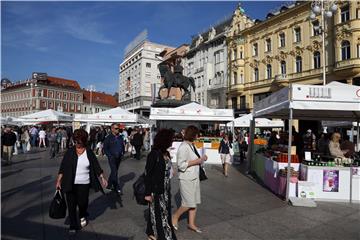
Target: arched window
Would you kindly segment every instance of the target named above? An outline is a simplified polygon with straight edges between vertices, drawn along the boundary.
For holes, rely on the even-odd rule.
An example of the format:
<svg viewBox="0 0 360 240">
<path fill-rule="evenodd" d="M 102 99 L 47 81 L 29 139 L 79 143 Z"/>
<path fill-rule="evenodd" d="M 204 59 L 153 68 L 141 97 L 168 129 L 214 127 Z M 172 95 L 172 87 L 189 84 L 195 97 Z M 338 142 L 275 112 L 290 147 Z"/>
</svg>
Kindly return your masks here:
<svg viewBox="0 0 360 240">
<path fill-rule="evenodd" d="M 314 52 L 313 58 L 314 62 L 314 69 L 320 68 L 321 66 L 320 56 L 320 52 L 319 51 L 315 51 L 317 52 Z"/>
<path fill-rule="evenodd" d="M 254 81 L 258 81 L 259 79 L 259 72 L 258 68 L 255 68 L 254 71 Z"/>
<path fill-rule="evenodd" d="M 342 40 L 341 46 L 341 50 L 342 60 L 345 60 L 350 59 L 350 42 L 346 40 L 344 40 L 343 42 Z"/>
<path fill-rule="evenodd" d="M 286 62 L 285 61 L 281 61 L 281 74 L 286 74 Z"/>
<path fill-rule="evenodd" d="M 266 69 L 266 73 L 267 79 L 271 79 L 272 77 L 272 68 L 271 64 L 268 64 Z"/>
<path fill-rule="evenodd" d="M 296 59 L 296 73 L 298 73 L 302 72 L 302 58 L 301 56 L 297 56 Z"/>
</svg>

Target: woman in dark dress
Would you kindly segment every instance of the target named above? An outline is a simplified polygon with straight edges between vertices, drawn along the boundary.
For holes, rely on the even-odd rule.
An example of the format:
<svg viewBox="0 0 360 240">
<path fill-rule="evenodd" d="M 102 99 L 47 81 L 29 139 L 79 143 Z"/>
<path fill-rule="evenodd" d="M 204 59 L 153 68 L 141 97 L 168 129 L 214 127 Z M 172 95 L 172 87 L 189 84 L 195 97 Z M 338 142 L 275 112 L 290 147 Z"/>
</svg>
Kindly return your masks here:
<svg viewBox="0 0 360 240">
<path fill-rule="evenodd" d="M 146 195 L 145 199 L 149 202 L 149 214 L 146 232 L 149 240 L 175 240 L 176 238 L 172 224 L 171 207 L 171 189 L 170 185 L 171 165 L 171 160 L 170 155 L 167 149 L 171 147 L 173 142 L 174 134 L 171 130 L 163 129 L 156 134 L 153 147 L 151 151 L 148 155 L 145 170 L 145 189 Z"/>
</svg>

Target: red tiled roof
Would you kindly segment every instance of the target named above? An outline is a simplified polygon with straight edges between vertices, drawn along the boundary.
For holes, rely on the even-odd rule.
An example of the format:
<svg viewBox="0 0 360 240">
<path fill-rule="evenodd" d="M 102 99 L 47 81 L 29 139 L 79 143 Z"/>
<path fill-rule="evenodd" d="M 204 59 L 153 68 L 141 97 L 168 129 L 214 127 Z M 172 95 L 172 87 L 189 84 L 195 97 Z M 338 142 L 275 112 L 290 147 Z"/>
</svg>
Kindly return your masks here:
<svg viewBox="0 0 360 240">
<path fill-rule="evenodd" d="M 95 103 L 109 106 L 113 107 L 117 107 L 118 105 L 118 104 L 114 96 L 112 96 L 112 95 L 99 92 L 92 92 L 91 97 L 92 95 L 92 103 Z M 88 91 L 84 90 L 83 92 L 84 96 L 83 101 L 86 103 L 90 103 L 90 91 Z"/>
<path fill-rule="evenodd" d="M 56 77 L 48 76 L 47 79 L 49 84 L 51 85 L 55 85 L 65 87 L 71 87 L 79 90 L 80 88 L 80 86 L 77 81 L 73 80 L 70 80 Z"/>
</svg>

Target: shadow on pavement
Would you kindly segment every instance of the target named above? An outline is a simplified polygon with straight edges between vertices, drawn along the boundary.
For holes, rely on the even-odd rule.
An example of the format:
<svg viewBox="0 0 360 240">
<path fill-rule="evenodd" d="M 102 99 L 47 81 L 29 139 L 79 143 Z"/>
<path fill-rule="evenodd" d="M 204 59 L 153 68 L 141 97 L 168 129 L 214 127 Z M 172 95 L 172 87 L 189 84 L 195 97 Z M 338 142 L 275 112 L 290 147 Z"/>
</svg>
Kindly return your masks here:
<svg viewBox="0 0 360 240">
<path fill-rule="evenodd" d="M 122 190 L 126 183 L 134 179 L 136 175 L 134 172 L 130 172 L 132 173 L 129 173 L 120 177 L 119 180 L 119 188 Z"/>
<path fill-rule="evenodd" d="M 118 204 L 121 209 L 123 206 L 122 200 L 121 196 L 114 192 L 112 192 L 105 195 L 102 195 L 97 198 L 90 203 L 89 206 L 88 210 L 89 214 L 89 220 L 95 220 L 95 219 L 103 214 L 107 208 L 114 209 L 118 209 Z"/>
<path fill-rule="evenodd" d="M 19 173 L 23 171 L 23 169 L 18 169 L 20 170 L 17 170 L 6 172 L 1 173 L 1 179 L 8 177 L 15 174 Z"/>
</svg>

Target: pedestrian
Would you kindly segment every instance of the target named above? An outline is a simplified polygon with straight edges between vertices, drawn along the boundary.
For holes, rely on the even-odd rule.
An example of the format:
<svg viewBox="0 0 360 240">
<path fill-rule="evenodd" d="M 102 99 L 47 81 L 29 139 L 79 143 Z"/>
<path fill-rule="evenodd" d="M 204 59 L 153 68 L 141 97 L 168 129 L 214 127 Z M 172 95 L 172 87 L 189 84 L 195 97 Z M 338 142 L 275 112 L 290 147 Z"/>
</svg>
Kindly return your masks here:
<svg viewBox="0 0 360 240">
<path fill-rule="evenodd" d="M 12 131 L 15 135 L 16 137 L 16 141 L 14 145 L 14 149 L 13 147 L 14 150 L 13 155 L 18 155 L 18 147 L 20 147 L 20 137 L 17 131 L 16 130 L 12 130 Z"/>
<path fill-rule="evenodd" d="M 147 221 L 147 227 L 146 232 L 148 239 L 153 240 L 157 239 L 172 240 L 176 239 L 173 226 L 172 227 L 171 206 L 171 184 L 170 186 L 171 170 L 172 166 L 170 154 L 167 149 L 172 146 L 174 136 L 173 132 L 167 129 L 162 129 L 155 137 L 154 145 L 151 151 L 148 155 L 145 170 L 145 198 L 149 203 L 149 215 Z"/>
<path fill-rule="evenodd" d="M 67 137 L 68 139 L 67 133 L 65 129 L 66 128 L 62 128 L 61 131 L 61 137 L 62 135 L 61 142 L 61 149 L 63 152 L 66 148 L 67 144 Z"/>
<path fill-rule="evenodd" d="M 201 203 L 200 183 L 199 174 L 199 169 L 200 165 L 204 163 L 207 159 L 207 155 L 200 156 L 192 142 L 198 138 L 199 132 L 198 128 L 194 126 L 190 126 L 185 129 L 184 141 L 180 145 L 177 152 L 177 164 L 179 175 L 179 181 L 181 200 L 181 205 L 176 211 L 173 215 L 172 219 L 172 223 L 175 230 L 178 230 L 178 223 L 179 219 L 183 213 L 189 211 L 189 215 L 188 228 L 189 229 L 198 233 L 202 232 L 195 224 L 197 205 Z"/>
<path fill-rule="evenodd" d="M 70 223 L 69 233 L 73 234 L 80 229 L 77 219 L 77 208 L 79 208 L 80 227 L 83 228 L 88 224 L 88 215 L 89 189 L 91 188 L 97 191 L 103 191 L 102 186 L 106 188 L 107 184 L 106 179 L 95 155 L 87 146 L 88 135 L 85 130 L 77 129 L 73 135 L 75 146 L 68 150 L 65 154 L 61 163 L 56 183 L 56 189 L 60 189 L 65 193 L 67 204 Z M 101 181 L 100 185 L 99 177 Z"/>
<path fill-rule="evenodd" d="M 248 149 L 248 146 L 245 140 L 245 137 L 240 137 L 239 145 L 240 159 L 240 163 L 243 163 L 244 162 L 246 158 L 246 154 Z"/>
<path fill-rule="evenodd" d="M 144 138 L 143 143 L 145 151 L 149 151 L 150 149 L 150 129 L 148 128 L 146 128 L 144 133 L 144 137 L 142 138 Z"/>
<path fill-rule="evenodd" d="M 135 152 L 136 150 L 135 157 L 138 160 L 142 159 L 141 158 L 141 149 L 143 142 L 143 137 L 138 128 L 135 128 L 135 134 L 134 134 L 131 142 L 131 146 L 132 144 L 134 148 L 135 146 Z"/>
<path fill-rule="evenodd" d="M 108 159 L 109 164 L 111 172 L 108 180 L 109 184 L 107 188 L 109 189 L 107 190 L 112 190 L 120 194 L 122 193 L 120 187 L 118 177 L 118 171 L 121 160 L 124 153 L 125 145 L 122 137 L 119 133 L 119 128 L 118 124 L 114 123 L 111 126 L 111 134 L 110 134 L 105 138 L 104 143 L 104 151 Z"/>
<path fill-rule="evenodd" d="M 97 129 L 95 128 L 91 128 L 90 131 L 90 146 L 91 150 L 95 151 L 96 146 L 97 134 Z"/>
<path fill-rule="evenodd" d="M 16 136 L 14 132 L 8 127 L 6 127 L 3 134 L 1 139 L 3 146 L 3 152 L 5 156 L 6 154 L 6 160 L 8 165 L 12 164 L 12 161 L 11 161 L 13 154 L 13 147 L 16 142 Z"/>
<path fill-rule="evenodd" d="M 41 129 L 39 133 L 39 147 L 40 149 L 42 142 L 43 144 L 43 145 L 46 149 L 45 137 L 46 139 L 46 133 L 44 129 Z"/>
<path fill-rule="evenodd" d="M 58 145 L 57 140 L 57 135 L 56 128 L 54 127 L 50 130 L 52 131 L 48 134 L 48 138 L 50 149 L 50 158 L 54 158 L 55 157 L 57 152 L 57 148 L 56 146 Z"/>
<path fill-rule="evenodd" d="M 21 130 L 22 130 L 22 132 L 20 138 L 21 144 L 23 151 L 23 153 L 27 153 L 28 151 L 28 144 L 30 144 L 29 141 L 30 141 L 30 137 L 28 131 L 24 126 Z"/>
<path fill-rule="evenodd" d="M 229 137 L 226 133 L 223 137 L 222 141 L 220 143 L 218 151 L 219 152 L 223 168 L 223 173 L 225 177 L 228 177 L 228 167 L 231 162 L 230 148 L 232 148 L 232 147 L 229 140 Z"/>
<path fill-rule="evenodd" d="M 31 126 L 33 127 L 30 129 L 31 146 L 32 145 L 34 147 L 36 147 L 36 142 L 38 135 L 38 130 L 35 126 Z"/>
</svg>

